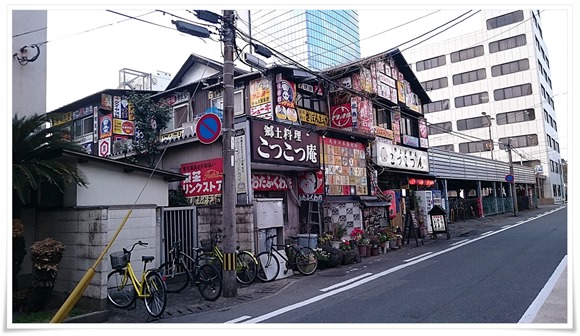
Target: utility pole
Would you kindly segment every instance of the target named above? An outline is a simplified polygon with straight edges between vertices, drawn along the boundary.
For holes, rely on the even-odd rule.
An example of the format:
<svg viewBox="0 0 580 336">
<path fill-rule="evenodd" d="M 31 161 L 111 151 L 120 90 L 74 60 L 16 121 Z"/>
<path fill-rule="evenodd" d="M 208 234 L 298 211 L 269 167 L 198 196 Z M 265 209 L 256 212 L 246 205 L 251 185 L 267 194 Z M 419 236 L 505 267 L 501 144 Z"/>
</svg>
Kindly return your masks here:
<svg viewBox="0 0 580 336">
<path fill-rule="evenodd" d="M 234 86 L 234 76 L 233 51 L 235 35 L 235 16 L 233 10 L 224 10 L 222 16 L 223 24 L 222 28 L 224 48 L 223 82 L 224 90 L 223 101 L 224 111 L 223 142 L 223 164 L 222 201 L 224 232 L 225 234 L 223 239 L 224 257 L 223 283 L 224 287 L 223 293 L 224 297 L 233 297 L 237 296 L 237 289 L 235 265 L 235 246 L 237 237 L 236 224 L 236 202 L 234 158 Z M 225 262 L 228 258 L 231 262 L 229 263 Z"/>
<path fill-rule="evenodd" d="M 515 183 L 514 168 L 512 158 L 512 151 L 511 138 L 508 138 L 508 142 L 507 146 L 508 148 L 509 166 L 510 174 L 513 178 L 510 184 L 511 185 L 511 189 L 513 205 L 513 214 L 514 216 L 518 216 L 518 212 L 517 197 L 515 187 Z"/>
</svg>

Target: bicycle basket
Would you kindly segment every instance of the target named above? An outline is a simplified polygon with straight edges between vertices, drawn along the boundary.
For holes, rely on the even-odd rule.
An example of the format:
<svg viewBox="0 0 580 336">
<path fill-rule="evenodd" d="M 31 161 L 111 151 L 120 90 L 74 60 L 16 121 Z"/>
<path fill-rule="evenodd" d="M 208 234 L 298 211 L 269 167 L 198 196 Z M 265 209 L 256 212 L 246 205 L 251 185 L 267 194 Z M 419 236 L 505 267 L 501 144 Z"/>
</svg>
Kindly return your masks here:
<svg viewBox="0 0 580 336">
<path fill-rule="evenodd" d="M 205 252 L 212 252 L 213 250 L 213 245 L 212 240 L 208 239 L 204 240 L 202 240 L 200 241 L 202 250 Z"/>
<path fill-rule="evenodd" d="M 130 253 L 125 253 L 122 251 L 118 251 L 111 254 L 110 255 L 111 265 L 113 269 L 121 269 L 127 266 L 130 257 Z"/>
</svg>

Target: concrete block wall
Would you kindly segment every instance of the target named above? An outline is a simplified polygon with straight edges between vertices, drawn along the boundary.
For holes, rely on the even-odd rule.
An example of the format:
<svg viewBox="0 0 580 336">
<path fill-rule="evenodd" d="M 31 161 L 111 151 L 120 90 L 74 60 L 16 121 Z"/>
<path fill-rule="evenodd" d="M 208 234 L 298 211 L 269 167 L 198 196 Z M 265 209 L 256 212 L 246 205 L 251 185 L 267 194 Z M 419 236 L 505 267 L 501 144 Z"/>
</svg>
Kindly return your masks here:
<svg viewBox="0 0 580 336">
<path fill-rule="evenodd" d="M 62 242 L 65 246 L 64 256 L 60 264 L 54 291 L 55 297 L 61 297 L 63 302 L 74 289 L 103 252 L 106 246 L 115 234 L 130 209 L 121 207 L 114 208 L 84 208 L 55 211 L 44 211 L 39 214 L 35 232 L 35 241 L 50 237 Z M 149 243 L 147 247 L 136 246 L 130 259 L 138 276 L 142 273 L 141 255 L 154 255 L 157 261 L 160 257 L 160 230 L 158 212 L 155 205 L 138 207 L 134 209 L 113 243 L 101 261 L 95 268 L 95 273 L 77 305 L 81 307 L 93 309 L 105 309 L 107 305 L 107 295 L 106 286 L 108 273 L 112 270 L 110 262 L 110 254 L 115 251 L 120 251 L 124 247 L 129 247 L 138 240 Z M 157 267 L 155 262 L 147 268 Z"/>
<path fill-rule="evenodd" d="M 243 206 L 237 206 L 236 211 L 237 245 L 238 244 L 242 250 L 252 250 L 253 252 L 255 239 L 254 232 L 254 224 L 253 205 L 245 205 Z M 197 209 L 198 237 L 199 240 L 210 239 L 213 232 L 219 229 L 224 230 L 223 221 L 223 212 L 221 207 L 201 207 Z M 223 233 L 227 236 L 227 231 Z"/>
</svg>

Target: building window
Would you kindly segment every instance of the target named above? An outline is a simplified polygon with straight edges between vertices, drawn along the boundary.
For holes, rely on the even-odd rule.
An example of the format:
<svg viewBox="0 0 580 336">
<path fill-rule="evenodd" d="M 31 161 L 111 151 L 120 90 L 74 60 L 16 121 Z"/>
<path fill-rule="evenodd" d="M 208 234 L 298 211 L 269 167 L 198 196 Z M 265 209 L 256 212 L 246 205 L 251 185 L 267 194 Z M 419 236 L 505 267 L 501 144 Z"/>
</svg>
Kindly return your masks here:
<svg viewBox="0 0 580 336">
<path fill-rule="evenodd" d="M 304 96 L 306 95 L 299 92 L 296 95 L 296 105 L 303 108 L 308 110 L 322 113 L 326 113 L 328 112 L 326 102 L 324 99 L 311 99 Z"/>
<path fill-rule="evenodd" d="M 480 141 L 469 142 L 461 143 L 459 145 L 459 151 L 462 153 L 474 153 L 487 151 L 491 148 L 490 141 L 491 140 L 482 140 Z"/>
<path fill-rule="evenodd" d="M 431 124 L 427 127 L 429 127 L 429 135 L 433 135 L 452 132 L 452 123 L 450 122 L 443 122 L 441 123 Z"/>
<path fill-rule="evenodd" d="M 417 62 L 416 63 L 416 71 L 421 71 L 426 70 L 445 65 L 446 63 L 446 59 L 444 54 L 440 56 Z"/>
<path fill-rule="evenodd" d="M 428 113 L 440 111 L 449 109 L 449 99 L 445 99 L 445 100 L 436 101 L 428 104 L 423 105 L 423 111 L 424 113 Z"/>
<path fill-rule="evenodd" d="M 515 61 L 496 65 L 491 67 L 492 76 L 495 77 L 499 76 L 513 73 L 528 70 L 529 68 L 529 59 L 522 59 Z"/>
<path fill-rule="evenodd" d="M 460 132 L 461 131 L 480 128 L 487 127 L 490 125 L 489 119 L 485 116 L 479 116 L 481 117 L 477 117 L 457 120 L 457 128 Z"/>
<path fill-rule="evenodd" d="M 239 90 L 234 92 L 234 115 L 236 116 L 243 115 L 244 113 L 243 94 L 243 90 Z M 219 96 L 210 100 L 210 105 L 211 107 L 215 107 L 223 111 L 223 96 Z"/>
<path fill-rule="evenodd" d="M 168 127 L 173 127 L 172 129 L 180 128 L 181 127 L 183 123 L 191 121 L 190 116 L 189 109 L 189 105 L 190 104 L 186 103 L 180 105 L 172 106 L 172 119 L 167 123 Z"/>
<path fill-rule="evenodd" d="M 484 50 L 483 45 L 478 45 L 480 46 L 477 46 L 461 50 L 451 53 L 450 56 L 451 62 L 454 63 L 474 58 L 481 56 L 483 56 L 484 52 Z"/>
<path fill-rule="evenodd" d="M 530 83 L 526 84 L 520 85 L 494 90 L 494 98 L 496 101 L 514 98 L 533 94 L 532 93 L 532 87 Z"/>
<path fill-rule="evenodd" d="M 525 110 L 521 110 L 499 113 L 496 116 L 496 120 L 498 125 L 503 125 L 507 124 L 523 122 L 528 121 L 535 120 L 535 113 L 534 109 L 527 109 Z"/>
<path fill-rule="evenodd" d="M 490 53 L 494 53 L 526 45 L 526 38 L 525 34 L 521 34 L 516 36 L 489 43 L 489 49 Z"/>
<path fill-rule="evenodd" d="M 376 116 L 376 125 L 383 128 L 388 129 L 392 129 L 391 114 L 390 110 L 384 109 L 378 109 L 375 114 Z"/>
<path fill-rule="evenodd" d="M 444 150 L 449 151 L 454 151 L 454 144 L 445 144 L 447 145 L 431 146 L 431 148 Z"/>
<path fill-rule="evenodd" d="M 455 98 L 455 107 L 457 108 L 475 105 L 486 103 L 489 101 L 488 93 L 486 92 L 480 92 L 482 93 L 478 93 L 470 95 L 458 97 Z"/>
<path fill-rule="evenodd" d="M 512 24 L 518 22 L 523 21 L 524 17 L 522 10 L 519 10 L 492 18 L 487 20 L 487 29 L 490 30 L 498 28 Z"/>
<path fill-rule="evenodd" d="M 402 116 L 400 122 L 400 134 L 403 135 L 407 135 L 417 137 L 419 136 L 418 127 L 418 120 L 414 118 L 409 118 Z"/>
<path fill-rule="evenodd" d="M 500 149 L 506 149 L 509 140 L 511 140 L 511 144 L 512 148 L 514 148 L 536 146 L 538 145 L 538 138 L 537 134 L 529 134 L 525 135 L 510 137 L 499 138 Z"/>
<path fill-rule="evenodd" d="M 94 129 L 94 120 L 92 114 L 91 116 L 81 119 L 75 120 L 73 124 L 73 136 L 74 138 L 78 138 L 84 136 L 88 134 L 92 134 Z"/>
<path fill-rule="evenodd" d="M 448 78 L 446 77 L 436 79 L 427 81 L 421 83 L 423 87 L 426 91 L 434 90 L 443 88 L 448 87 Z"/>
<path fill-rule="evenodd" d="M 481 69 L 475 70 L 459 74 L 453 75 L 453 84 L 456 85 L 472 82 L 479 80 L 482 80 L 486 78 L 486 73 L 485 69 Z"/>
</svg>

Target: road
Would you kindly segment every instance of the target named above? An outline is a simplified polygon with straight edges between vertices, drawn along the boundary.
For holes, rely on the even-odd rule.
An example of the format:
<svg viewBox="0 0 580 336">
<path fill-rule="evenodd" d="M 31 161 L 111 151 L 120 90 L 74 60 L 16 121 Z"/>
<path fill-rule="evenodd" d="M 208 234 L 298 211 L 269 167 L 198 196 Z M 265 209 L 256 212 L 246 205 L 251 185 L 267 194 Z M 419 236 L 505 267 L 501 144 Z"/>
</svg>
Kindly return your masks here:
<svg viewBox="0 0 580 336">
<path fill-rule="evenodd" d="M 370 324 L 394 326 L 423 326 L 431 324 L 466 324 L 470 327 L 496 324 L 517 326 L 560 264 L 567 257 L 567 215 L 565 210 L 542 214 L 533 218 L 514 218 L 513 224 L 505 227 L 496 227 L 488 232 L 462 240 L 456 239 L 448 241 L 440 238 L 436 243 L 407 249 L 405 253 L 386 254 L 373 262 L 353 266 L 346 273 L 342 270 L 327 270 L 314 277 L 309 277 L 296 282 L 275 295 L 230 308 L 162 319 L 158 323 L 233 324 L 287 324 L 298 325 L 323 324 L 329 327 L 339 324 Z"/>
</svg>

